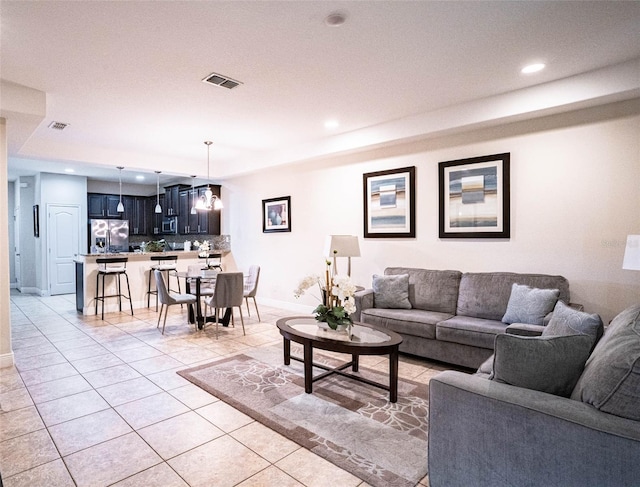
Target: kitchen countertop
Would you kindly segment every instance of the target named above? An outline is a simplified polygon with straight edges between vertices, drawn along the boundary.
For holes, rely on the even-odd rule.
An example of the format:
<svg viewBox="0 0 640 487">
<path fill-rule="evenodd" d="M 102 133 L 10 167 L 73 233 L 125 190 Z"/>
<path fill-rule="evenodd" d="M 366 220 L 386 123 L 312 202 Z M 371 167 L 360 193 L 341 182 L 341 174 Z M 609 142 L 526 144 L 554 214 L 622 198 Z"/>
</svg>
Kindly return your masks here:
<svg viewBox="0 0 640 487">
<path fill-rule="evenodd" d="M 197 257 L 200 251 L 194 250 L 189 251 L 179 250 L 169 250 L 161 252 L 130 252 L 108 253 L 102 253 L 80 254 L 77 257 L 85 258 L 112 257 L 124 256 L 129 257 L 136 256 L 147 257 L 157 255 L 173 255 L 193 257 Z M 208 252 L 211 254 L 220 254 L 224 255 L 229 253 L 229 250 L 221 250 L 213 249 Z"/>
</svg>

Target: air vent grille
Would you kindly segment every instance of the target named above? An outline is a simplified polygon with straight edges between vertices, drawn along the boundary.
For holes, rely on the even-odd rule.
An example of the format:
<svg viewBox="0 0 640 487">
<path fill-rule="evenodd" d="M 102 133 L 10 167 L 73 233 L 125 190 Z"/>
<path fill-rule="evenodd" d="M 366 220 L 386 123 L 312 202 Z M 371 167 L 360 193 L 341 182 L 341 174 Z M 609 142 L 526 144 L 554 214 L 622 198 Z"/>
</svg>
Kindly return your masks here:
<svg viewBox="0 0 640 487">
<path fill-rule="evenodd" d="M 216 73 L 212 73 L 206 77 L 202 80 L 203 82 L 217 86 L 223 87 L 228 89 L 232 89 L 238 86 L 243 83 L 238 81 Z"/>
<path fill-rule="evenodd" d="M 54 130 L 63 131 L 69 124 L 61 122 L 59 122 L 53 121 L 55 122 L 51 122 L 48 127 Z"/>
</svg>

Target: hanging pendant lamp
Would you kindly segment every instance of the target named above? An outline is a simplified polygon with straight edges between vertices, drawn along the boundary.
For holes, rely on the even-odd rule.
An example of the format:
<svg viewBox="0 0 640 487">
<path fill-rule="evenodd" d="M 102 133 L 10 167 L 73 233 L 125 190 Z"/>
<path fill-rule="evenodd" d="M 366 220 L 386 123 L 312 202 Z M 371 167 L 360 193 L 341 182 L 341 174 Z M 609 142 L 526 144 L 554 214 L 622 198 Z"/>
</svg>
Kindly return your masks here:
<svg viewBox="0 0 640 487">
<path fill-rule="evenodd" d="M 122 189 L 121 172 L 124 167 L 122 166 L 118 166 L 117 168 L 119 171 L 119 202 L 117 206 L 117 211 L 118 213 L 122 213 L 125 211 L 124 206 L 122 202 Z"/>
<path fill-rule="evenodd" d="M 162 213 L 162 207 L 160 206 L 159 199 L 159 173 L 160 175 L 161 171 L 155 171 L 155 172 L 157 175 L 157 204 L 156 204 L 154 212 L 157 214 Z"/>
<path fill-rule="evenodd" d="M 204 195 L 199 199 L 196 205 L 196 210 L 201 210 L 210 211 L 211 209 L 218 210 L 222 209 L 224 206 L 221 200 L 218 196 L 213 194 L 209 184 L 209 177 L 210 155 L 210 147 L 213 142 L 209 141 L 205 141 L 204 144 L 207 145 L 207 188 Z"/>
</svg>

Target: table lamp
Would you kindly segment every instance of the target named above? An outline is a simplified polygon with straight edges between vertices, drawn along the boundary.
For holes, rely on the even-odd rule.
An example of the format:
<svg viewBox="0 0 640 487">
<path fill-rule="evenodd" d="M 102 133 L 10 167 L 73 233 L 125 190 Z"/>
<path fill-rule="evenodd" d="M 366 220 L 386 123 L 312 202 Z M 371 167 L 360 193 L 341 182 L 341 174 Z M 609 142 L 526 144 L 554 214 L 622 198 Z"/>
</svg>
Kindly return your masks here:
<svg viewBox="0 0 640 487">
<path fill-rule="evenodd" d="M 623 262 L 622 268 L 628 270 L 640 270 L 640 235 L 628 235 L 627 240 Z"/>
<path fill-rule="evenodd" d="M 332 257 L 334 266 L 334 274 L 337 274 L 337 266 L 336 257 L 348 257 L 348 266 L 347 275 L 350 276 L 351 270 L 351 257 L 358 257 L 361 255 L 357 236 L 349 235 L 330 235 L 325 238 L 324 256 L 328 258 Z"/>
</svg>

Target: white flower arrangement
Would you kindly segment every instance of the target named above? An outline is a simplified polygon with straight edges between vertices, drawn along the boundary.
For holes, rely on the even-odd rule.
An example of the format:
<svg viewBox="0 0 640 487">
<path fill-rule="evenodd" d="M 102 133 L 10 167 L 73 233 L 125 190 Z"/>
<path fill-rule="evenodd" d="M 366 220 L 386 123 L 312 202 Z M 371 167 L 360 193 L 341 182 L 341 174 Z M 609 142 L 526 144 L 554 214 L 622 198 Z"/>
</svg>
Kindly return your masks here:
<svg viewBox="0 0 640 487">
<path fill-rule="evenodd" d="M 299 283 L 297 288 L 293 291 L 296 299 L 305 294 L 305 291 L 317 284 L 323 297 L 320 305 L 313 311 L 316 315 L 316 320 L 326 322 L 332 329 L 336 329 L 340 325 L 345 325 L 350 326 L 352 322 L 350 315 L 356 311 L 354 295 L 356 291 L 356 287 L 351 281 L 349 276 L 331 275 L 329 271 L 331 263 L 330 261 L 325 261 L 326 265 L 325 278 L 315 274 L 304 277 Z"/>
<path fill-rule="evenodd" d="M 193 244 L 199 251 L 199 257 L 208 257 L 210 249 L 210 245 L 209 241 L 206 241 L 200 242 L 196 240 Z"/>
</svg>

